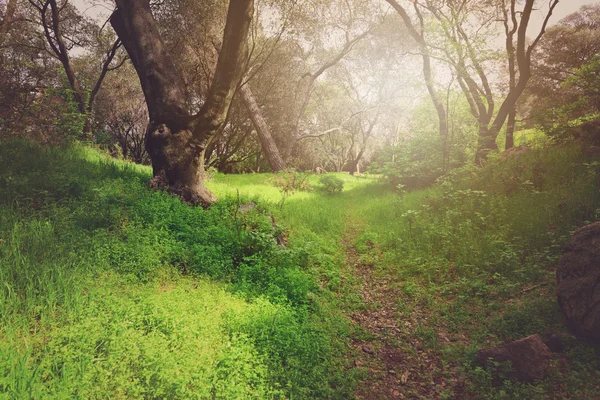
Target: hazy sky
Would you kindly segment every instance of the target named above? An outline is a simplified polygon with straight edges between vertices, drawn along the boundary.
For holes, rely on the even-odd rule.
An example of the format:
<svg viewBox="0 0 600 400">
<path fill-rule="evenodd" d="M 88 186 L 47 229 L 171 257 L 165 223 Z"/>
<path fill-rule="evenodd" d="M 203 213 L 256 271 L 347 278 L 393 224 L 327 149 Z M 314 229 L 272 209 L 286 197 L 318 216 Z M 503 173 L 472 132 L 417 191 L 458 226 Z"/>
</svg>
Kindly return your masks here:
<svg viewBox="0 0 600 400">
<path fill-rule="evenodd" d="M 582 6 L 588 4 L 596 4 L 600 3 L 600 0 L 561 0 L 556 8 L 550 24 L 555 23 L 566 16 L 577 11 Z M 92 6 L 93 3 L 97 3 L 96 1 L 86 0 L 71 0 L 80 10 L 85 12 L 90 17 L 102 14 L 105 19 L 108 11 L 106 6 Z M 543 16 L 541 11 L 535 14 L 535 21 L 541 24 Z M 547 9 L 547 0 L 539 1 L 539 5 L 544 4 L 543 9 Z M 0 0 L 0 4 L 6 3 L 6 0 Z M 110 4 L 110 1 L 104 1 L 103 4 Z"/>
<path fill-rule="evenodd" d="M 600 0 L 561 0 L 556 7 L 551 20 L 550 21 L 550 26 L 568 15 L 573 13 L 577 11 L 581 6 L 589 4 L 599 4 Z M 545 11 L 548 7 L 547 5 L 548 1 L 540 1 L 539 4 L 544 4 L 544 6 L 535 14 L 534 19 L 536 25 L 540 25 L 545 15 Z"/>
</svg>

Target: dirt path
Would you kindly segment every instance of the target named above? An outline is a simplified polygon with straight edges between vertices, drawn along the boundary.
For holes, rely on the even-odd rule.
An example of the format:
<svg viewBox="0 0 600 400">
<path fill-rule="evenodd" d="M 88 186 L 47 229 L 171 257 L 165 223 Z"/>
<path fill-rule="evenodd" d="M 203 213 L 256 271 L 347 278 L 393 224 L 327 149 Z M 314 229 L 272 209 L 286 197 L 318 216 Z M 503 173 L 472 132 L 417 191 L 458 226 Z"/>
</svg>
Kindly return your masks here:
<svg viewBox="0 0 600 400">
<path fill-rule="evenodd" d="M 346 254 L 346 262 L 348 270 L 359 282 L 358 287 L 365 307 L 349 315 L 362 333 L 355 336 L 352 342 L 355 355 L 355 367 L 364 372 L 364 379 L 359 386 L 356 395 L 358 399 L 368 400 L 385 399 L 424 399 L 461 398 L 462 391 L 462 381 L 456 378 L 456 370 L 453 365 L 442 365 L 438 348 L 423 345 L 423 341 L 419 332 L 420 324 L 427 321 L 428 316 L 417 308 L 406 314 L 400 315 L 398 305 L 403 296 L 400 286 L 389 274 L 377 273 L 374 265 L 363 263 L 353 243 L 361 230 L 358 224 L 349 224 L 343 242 Z M 437 332 L 436 340 L 449 341 L 443 332 Z"/>
</svg>

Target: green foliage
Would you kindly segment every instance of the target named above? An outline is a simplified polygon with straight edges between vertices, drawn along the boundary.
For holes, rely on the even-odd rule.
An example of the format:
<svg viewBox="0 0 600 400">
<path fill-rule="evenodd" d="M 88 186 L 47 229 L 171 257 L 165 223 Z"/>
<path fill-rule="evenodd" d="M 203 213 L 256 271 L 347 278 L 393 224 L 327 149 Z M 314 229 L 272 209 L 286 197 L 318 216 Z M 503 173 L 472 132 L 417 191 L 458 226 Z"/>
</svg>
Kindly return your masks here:
<svg viewBox="0 0 600 400">
<path fill-rule="evenodd" d="M 376 180 L 331 173 L 346 182 L 346 189 L 337 196 L 323 196 L 307 190 L 290 193 L 284 210 L 273 210 L 284 195 L 266 174 L 218 175 L 208 185 L 223 199 L 208 210 L 187 207 L 173 197 L 148 191 L 142 184 L 151 174 L 147 168 L 109 160 L 83 147 L 46 149 L 12 141 L 0 149 L 0 366 L 0 391 L 8 397 L 247 398 L 351 398 L 357 369 L 346 369 L 347 336 L 351 331 L 340 315 L 340 308 L 348 312 L 365 308 L 355 277 L 345 267 L 344 247 L 355 248 L 360 263 L 381 275 L 391 293 L 398 293 L 397 327 L 411 322 L 412 327 L 398 330 L 398 345 L 410 364 L 417 350 L 444 367 L 443 371 L 420 372 L 442 378 L 447 387 L 434 395 L 450 399 L 455 388 L 469 398 L 549 398 L 557 391 L 596 399 L 594 349 L 584 343 L 570 343 L 559 369 L 552 369 L 549 379 L 531 384 L 493 378 L 496 372 L 475 366 L 473 354 L 477 349 L 537 333 L 543 336 L 565 330 L 556 302 L 554 266 L 571 233 L 584 223 L 597 220 L 600 207 L 597 164 L 584 161 L 577 147 L 538 148 L 516 158 L 491 158 L 485 168 L 467 166 L 453 171 L 428 190 L 395 192 Z M 275 238 L 284 225 L 290 246 L 277 246 Z M 237 209 L 251 198 L 258 206 L 241 214 Z M 316 185 L 320 177 L 308 176 L 305 184 Z M 453 341 L 445 341 L 439 333 L 444 332 Z M 464 385 L 454 387 L 457 376 Z"/>
<path fill-rule="evenodd" d="M 288 168 L 280 172 L 273 177 L 272 181 L 273 185 L 279 188 L 284 194 L 288 195 L 292 194 L 297 191 L 311 190 L 311 186 L 309 184 L 307 180 L 311 173 L 310 171 L 303 172 L 299 172 L 292 168 Z"/>
<path fill-rule="evenodd" d="M 318 180 L 323 186 L 324 190 L 331 195 L 342 192 L 344 185 L 344 181 L 338 177 L 333 175 L 328 174 L 322 177 Z"/>
<path fill-rule="evenodd" d="M 449 170 L 463 166 L 472 160 L 474 156 L 473 150 L 476 146 L 477 138 L 476 128 L 468 109 L 468 104 L 458 93 L 451 94 L 453 104 L 452 111 L 449 116 L 451 122 L 449 136 L 446 141 L 440 136 L 438 119 L 430 117 L 436 113 L 430 100 L 419 106 L 408 130 L 397 134 L 397 144 L 384 147 L 379 155 L 369 167 L 370 172 L 383 175 L 392 188 L 396 188 L 399 184 L 404 189 L 416 189 L 430 187 L 435 181 Z"/>
<path fill-rule="evenodd" d="M 600 112 L 600 56 L 598 55 L 593 56 L 593 57 L 580 67 L 573 70 L 571 75 L 562 83 L 565 88 L 577 88 L 581 94 L 578 101 L 579 102 L 586 106 L 593 105 L 595 112 Z"/>
<path fill-rule="evenodd" d="M 57 119 L 56 117 L 54 124 L 54 134 L 62 138 L 65 138 L 73 140 L 79 138 L 83 131 L 86 115 L 81 113 L 79 110 L 79 105 L 75 99 L 73 90 L 65 88 L 57 89 L 49 88 L 51 89 L 46 89 L 46 95 L 51 97 L 58 96 L 63 100 L 63 104 L 57 104 L 58 109 L 56 112 Z"/>
<path fill-rule="evenodd" d="M 351 384 L 342 375 L 337 355 L 341 323 L 331 319 L 321 306 L 324 294 L 309 271 L 315 262 L 302 243 L 286 248 L 277 245 L 269 213 L 263 205 L 241 216 L 236 211 L 240 203 L 232 198 L 216 203 L 210 210 L 189 207 L 173 197 L 148 190 L 143 183 L 151 176 L 148 168 L 109 159 L 83 147 L 45 149 L 17 141 L 2 143 L 0 154 L 0 369 L 0 393 L 11 398 L 106 398 L 344 398 Z"/>
<path fill-rule="evenodd" d="M 288 168 L 277 173 L 272 179 L 272 184 L 279 189 L 282 195 L 282 199 L 280 205 L 281 209 L 286 199 L 297 191 L 310 191 L 312 189 L 308 182 L 308 178 L 312 173 L 309 171 L 303 172 L 299 172 L 292 168 Z"/>
</svg>

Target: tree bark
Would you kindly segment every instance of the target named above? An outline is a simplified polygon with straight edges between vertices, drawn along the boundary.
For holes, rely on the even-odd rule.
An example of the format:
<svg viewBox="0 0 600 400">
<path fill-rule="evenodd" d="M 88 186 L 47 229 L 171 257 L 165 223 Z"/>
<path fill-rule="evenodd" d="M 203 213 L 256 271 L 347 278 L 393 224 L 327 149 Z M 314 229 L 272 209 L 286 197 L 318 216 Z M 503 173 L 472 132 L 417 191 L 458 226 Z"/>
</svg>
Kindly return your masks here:
<svg viewBox="0 0 600 400">
<path fill-rule="evenodd" d="M 248 84 L 244 84 L 239 90 L 246 108 L 255 128 L 260 141 L 262 150 L 266 155 L 267 159 L 272 170 L 275 173 L 286 168 L 286 166 L 272 137 L 268 126 L 262 115 L 262 113 Z"/>
<path fill-rule="evenodd" d="M 509 91 L 515 90 L 517 77 L 516 68 L 516 52 L 514 44 L 514 35 L 517 31 L 519 25 L 517 19 L 515 10 L 516 6 L 516 0 L 510 0 L 510 6 L 505 2 L 508 0 L 503 0 L 503 7 L 504 23 L 506 39 L 506 48 L 509 71 Z M 505 144 L 505 151 L 514 147 L 514 135 L 516 116 L 516 107 L 514 107 L 509 111 L 507 126 Z"/>
<path fill-rule="evenodd" d="M 210 140 L 224 122 L 236 88 L 241 78 L 247 53 L 247 37 L 253 13 L 253 0 L 232 0 L 229 6 L 223 41 L 212 83 L 204 104 L 198 114 L 192 115 L 186 109 L 184 84 L 164 46 L 157 24 L 152 14 L 148 0 L 117 0 L 117 9 L 111 17 L 111 23 L 126 49 L 138 74 L 148 108 L 150 121 L 146 135 L 146 148 L 151 158 L 154 177 L 150 184 L 156 188 L 164 188 L 193 204 L 209 205 L 217 198 L 204 186 L 204 152 Z"/>
</svg>

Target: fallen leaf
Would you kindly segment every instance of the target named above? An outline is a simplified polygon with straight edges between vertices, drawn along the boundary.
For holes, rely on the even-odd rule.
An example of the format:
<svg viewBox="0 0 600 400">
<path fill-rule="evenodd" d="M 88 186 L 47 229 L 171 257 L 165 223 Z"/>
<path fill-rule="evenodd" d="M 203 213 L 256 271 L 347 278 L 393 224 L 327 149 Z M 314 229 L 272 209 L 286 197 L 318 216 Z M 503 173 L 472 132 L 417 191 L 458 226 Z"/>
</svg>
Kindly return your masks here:
<svg viewBox="0 0 600 400">
<path fill-rule="evenodd" d="M 409 371 L 405 371 L 402 375 L 401 378 L 401 382 L 404 384 L 406 384 L 409 376 L 410 374 L 410 372 Z"/>
</svg>

